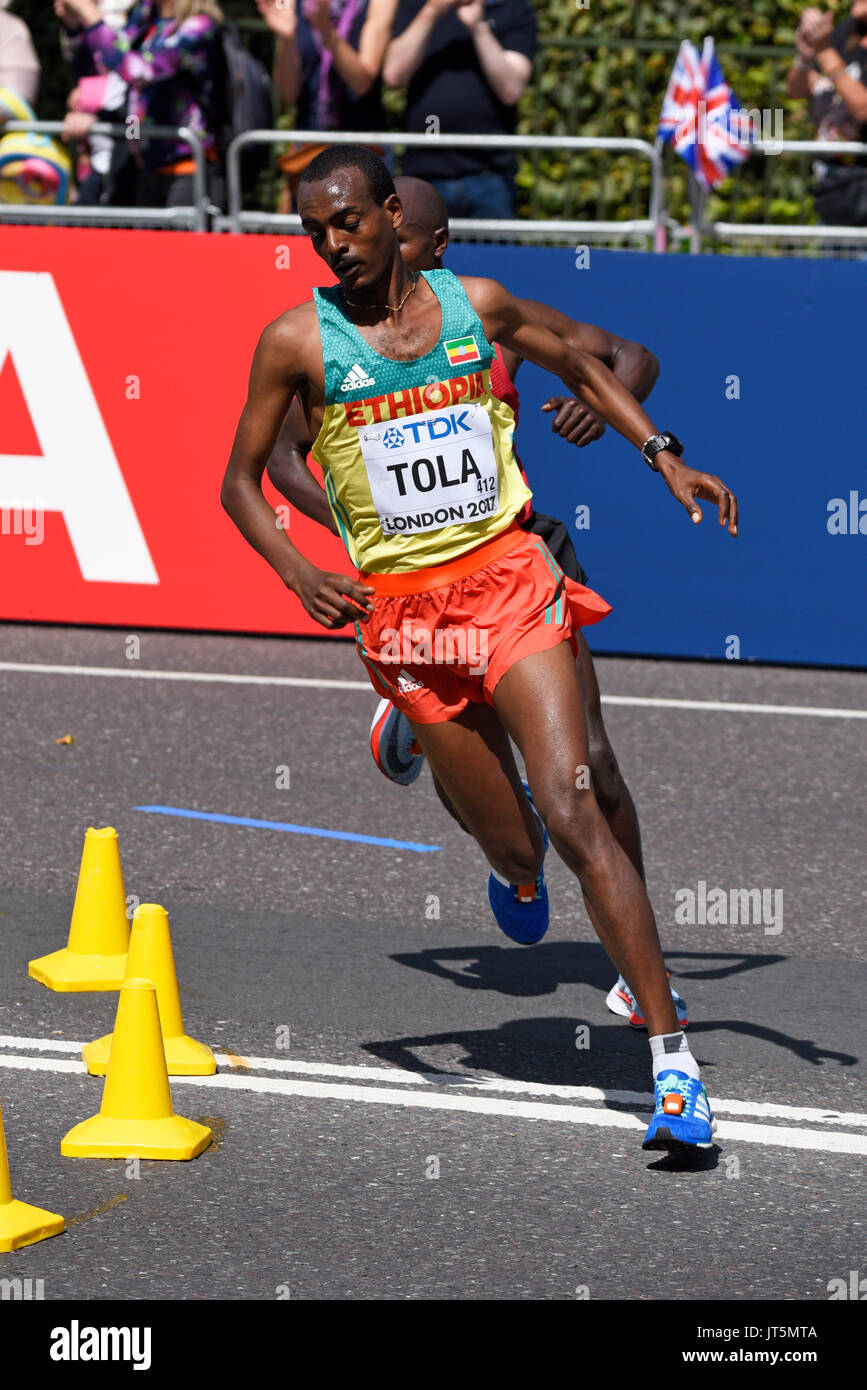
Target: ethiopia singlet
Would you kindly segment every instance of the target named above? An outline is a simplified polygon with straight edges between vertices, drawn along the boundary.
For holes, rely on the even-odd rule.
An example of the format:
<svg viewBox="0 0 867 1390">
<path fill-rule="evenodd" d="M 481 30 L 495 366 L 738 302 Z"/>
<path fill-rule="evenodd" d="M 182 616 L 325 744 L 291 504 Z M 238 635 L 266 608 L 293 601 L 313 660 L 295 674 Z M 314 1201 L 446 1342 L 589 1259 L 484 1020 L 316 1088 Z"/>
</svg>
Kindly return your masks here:
<svg viewBox="0 0 867 1390">
<path fill-rule="evenodd" d="M 405 572 L 444 563 L 505 531 L 531 498 L 512 451 L 515 412 L 491 390 L 494 350 L 458 278 L 447 270 L 421 272 L 440 302 L 442 317 L 441 337 L 430 353 L 410 361 L 397 361 L 374 352 L 347 315 L 339 287 L 313 290 L 322 342 L 325 383 L 324 421 L 311 451 L 323 473 L 327 498 L 345 546 L 357 568 L 370 573 Z"/>
</svg>

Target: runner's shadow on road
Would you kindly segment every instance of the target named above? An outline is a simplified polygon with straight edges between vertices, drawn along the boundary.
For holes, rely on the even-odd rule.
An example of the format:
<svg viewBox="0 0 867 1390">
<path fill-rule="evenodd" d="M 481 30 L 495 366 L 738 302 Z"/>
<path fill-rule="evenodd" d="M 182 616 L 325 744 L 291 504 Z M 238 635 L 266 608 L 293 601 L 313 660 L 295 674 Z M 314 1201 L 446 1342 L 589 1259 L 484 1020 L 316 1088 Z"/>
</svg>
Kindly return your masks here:
<svg viewBox="0 0 867 1390">
<path fill-rule="evenodd" d="M 715 1142 L 709 1149 L 697 1150 L 695 1154 L 686 1154 L 662 1153 L 656 1161 L 647 1164 L 647 1171 L 667 1174 L 678 1173 L 682 1174 L 709 1171 L 717 1169 L 723 1149 Z"/>
<path fill-rule="evenodd" d="M 718 980 L 780 963 L 786 960 L 785 956 L 777 954 L 750 954 L 741 952 L 689 951 L 680 951 L 671 949 L 664 952 L 667 965 L 672 968 L 672 962 L 678 962 L 673 971 L 678 980 Z M 683 964 L 692 961 L 701 962 L 705 968 L 686 969 Z M 704 963 L 718 961 L 723 963 L 713 968 Z"/>
<path fill-rule="evenodd" d="M 649 1082 L 646 1040 L 642 1034 L 624 1032 L 621 1024 L 588 1025 L 562 1018 L 538 1018 L 507 1022 L 498 1028 L 452 1031 L 361 1044 L 364 1050 L 378 1059 L 435 1080 L 439 1087 L 465 1090 L 476 1071 L 514 1082 L 594 1087 L 596 1096 L 569 1096 L 527 1092 L 510 1098 L 539 1103 L 568 1100 L 583 1107 L 592 1101 L 607 1110 L 635 1115 L 643 1124 L 649 1122 L 653 1106 Z M 715 1144 L 712 1149 L 684 1155 L 659 1154 L 647 1167 L 655 1171 L 689 1173 L 717 1168 L 721 1149 Z M 420 1052 L 434 1048 L 464 1053 L 453 1063 L 467 1069 L 463 1072 L 448 1070 L 424 1059 Z M 580 1028 L 589 1030 L 589 1048 L 576 1050 L 576 1034 Z M 641 1140 L 640 1129 L 629 1137 Z M 494 1085 L 487 1094 L 497 1094 Z"/>
<path fill-rule="evenodd" d="M 513 997 L 535 997 L 554 993 L 563 984 L 586 983 L 607 991 L 617 977 L 603 948 L 596 942 L 549 942 L 528 948 L 492 946 L 435 948 L 427 950 L 394 954 L 391 958 L 397 963 L 448 980 L 462 988 L 491 991 Z"/>
<path fill-rule="evenodd" d="M 433 948 L 429 950 L 394 954 L 391 958 L 397 963 L 448 980 L 462 988 L 487 990 L 513 997 L 534 997 L 555 993 L 560 986 L 578 983 L 591 985 L 607 992 L 616 979 L 616 972 L 603 948 L 597 942 L 561 942 L 551 941 L 528 948 L 493 946 Z M 747 955 L 743 953 L 697 952 L 667 952 L 668 960 L 715 961 L 724 963 L 705 970 L 675 971 L 676 979 L 720 979 L 777 964 L 786 958 L 775 954 Z"/>
<path fill-rule="evenodd" d="M 815 1065 L 822 1065 L 826 1060 L 835 1061 L 841 1066 L 855 1066 L 861 1059 L 855 1055 L 824 1048 L 811 1038 L 798 1038 L 768 1027 L 743 1020 L 702 1020 L 690 1022 L 687 1029 L 689 1038 L 707 1032 L 727 1032 L 745 1035 L 789 1051 L 801 1059 Z"/>
<path fill-rule="evenodd" d="M 537 997 L 555 993 L 559 987 L 574 984 L 588 985 L 606 993 L 614 981 L 614 969 L 600 944 L 591 942 L 549 942 L 525 949 L 495 946 L 435 948 L 424 951 L 394 954 L 391 958 L 397 963 L 433 975 L 465 989 L 489 991 L 515 998 Z M 815 1066 L 831 1060 L 841 1066 L 855 1066 L 860 1060 L 858 1056 L 825 1048 L 811 1038 L 792 1036 L 772 1027 L 742 1019 L 693 1019 L 688 1028 L 690 1038 L 713 1032 L 742 1034 L 790 1053 Z M 675 971 L 672 979 L 720 979 L 776 965 L 786 958 L 775 954 L 746 955 L 739 952 L 672 952 L 667 955 L 672 962 L 683 960 L 723 962 L 706 970 Z M 644 1033 L 629 1029 L 623 1019 L 614 1024 L 602 1007 L 606 1024 L 592 1023 L 593 1032 L 598 1035 L 601 1027 L 617 1041 L 617 1052 L 633 1051 L 628 1039 L 647 1041 Z M 573 1029 L 568 1042 L 557 1041 L 571 1056 L 572 1084 L 607 1084 L 589 1079 L 580 1083 L 574 1082 L 575 1023 L 562 1019 L 534 1021 L 541 1025 L 560 1025 Z M 466 1041 L 486 1034 L 455 1034 L 451 1041 Z M 528 1020 L 507 1026 L 496 1035 L 499 1045 L 507 1028 L 529 1024 Z M 551 1075 L 522 1075 L 520 1079 L 553 1080 Z M 496 1065 L 488 1061 L 469 1062 L 465 1065 L 485 1068 Z M 449 1041 L 444 1035 L 432 1046 Z M 401 1065 L 411 1066 L 404 1056 Z"/>
<path fill-rule="evenodd" d="M 474 1071 L 517 1082 L 619 1089 L 649 1095 L 648 1049 L 645 1035 L 625 1027 L 624 1020 L 589 1023 L 583 1019 L 552 1017 L 511 1020 L 496 1027 L 477 1029 L 457 1029 L 430 1034 L 363 1042 L 362 1049 L 383 1061 L 409 1071 L 435 1077 L 439 1085 L 464 1084 Z M 434 1049 L 450 1054 L 447 1062 L 428 1060 L 423 1054 Z M 533 1099 L 543 1102 L 546 1096 L 537 1094 Z"/>
</svg>

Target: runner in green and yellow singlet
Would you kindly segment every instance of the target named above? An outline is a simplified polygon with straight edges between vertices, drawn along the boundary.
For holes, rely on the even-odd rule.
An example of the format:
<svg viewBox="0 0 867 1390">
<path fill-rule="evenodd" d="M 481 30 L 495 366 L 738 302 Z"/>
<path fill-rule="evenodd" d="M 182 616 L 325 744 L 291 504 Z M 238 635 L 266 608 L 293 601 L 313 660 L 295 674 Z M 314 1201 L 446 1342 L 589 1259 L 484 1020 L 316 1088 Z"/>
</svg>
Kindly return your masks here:
<svg viewBox="0 0 867 1390">
<path fill-rule="evenodd" d="M 719 480 L 684 465 L 672 436 L 661 436 L 640 406 L 604 365 L 570 347 L 527 314 L 507 290 L 494 281 L 435 272 L 416 276 L 404 266 L 396 233 L 402 211 L 386 166 L 367 150 L 345 145 L 324 151 L 305 170 L 298 198 L 303 227 L 339 282 L 265 328 L 253 359 L 248 392 L 223 484 L 222 501 L 239 528 L 313 617 L 330 631 L 354 621 L 359 649 L 375 688 L 403 710 L 447 795 L 503 884 L 535 886 L 515 914 L 539 912 L 546 835 L 580 882 L 589 915 L 608 954 L 626 980 L 641 982 L 639 1001 L 650 1036 L 657 1103 L 644 1146 L 680 1150 L 711 1146 L 714 1124 L 694 1058 L 678 1025 L 650 905 L 640 877 L 610 832 L 586 778 L 587 741 L 572 641 L 575 627 L 603 618 L 610 608 L 596 593 L 564 576 L 541 541 L 514 521 L 530 496 L 512 452 L 512 411 L 489 390 L 494 341 L 555 374 L 650 460 L 694 520 L 702 519 L 697 498 L 717 502 L 721 523 L 737 534 L 737 504 Z M 297 551 L 261 492 L 262 475 L 290 401 L 297 394 L 303 406 L 335 518 L 360 572 L 358 578 L 321 572 Z M 524 792 L 508 739 L 521 749 L 537 817 Z"/>
</svg>

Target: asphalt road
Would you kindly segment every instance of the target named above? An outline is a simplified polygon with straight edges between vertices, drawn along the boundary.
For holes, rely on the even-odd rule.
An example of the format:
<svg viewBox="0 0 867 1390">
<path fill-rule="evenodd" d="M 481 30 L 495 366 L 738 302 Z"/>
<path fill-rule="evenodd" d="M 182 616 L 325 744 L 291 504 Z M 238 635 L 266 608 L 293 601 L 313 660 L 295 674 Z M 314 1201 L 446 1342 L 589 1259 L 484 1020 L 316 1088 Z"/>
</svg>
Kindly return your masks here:
<svg viewBox="0 0 867 1390">
<path fill-rule="evenodd" d="M 125 632 L 7 626 L 0 631 L 0 691 L 4 795 L 0 809 L 0 1089 L 15 1195 L 65 1215 L 67 1233 L 2 1259 L 2 1276 L 44 1279 L 44 1298 L 311 1299 L 828 1299 L 828 1281 L 867 1269 L 863 1172 L 867 1135 L 861 1006 L 867 984 L 867 875 L 862 806 L 867 728 L 865 718 L 711 709 L 707 702 L 867 711 L 865 674 L 599 659 L 602 693 L 640 702 L 606 705 L 606 721 L 641 816 L 649 888 L 674 981 L 690 1005 L 690 1037 L 721 1122 L 718 1148 L 690 1169 L 640 1150 L 650 1084 L 647 1042 L 604 1008 L 613 973 L 589 925 L 575 880 L 553 855 L 548 864 L 553 919 L 546 940 L 529 950 L 507 942 L 489 913 L 482 856 L 438 806 L 427 770 L 412 789 L 393 787 L 376 771 L 365 745 L 375 695 L 352 684 L 305 686 L 143 678 L 149 670 L 363 682 L 364 671 L 348 644 L 142 633 L 140 659 L 127 661 Z M 71 1047 L 112 1029 L 115 994 L 56 995 L 27 977 L 27 961 L 65 944 L 85 827 L 109 823 L 118 829 L 127 893 L 168 908 L 187 1031 L 221 1051 L 217 1078 L 172 1083 L 176 1111 L 213 1123 L 215 1144 L 192 1163 L 142 1163 L 136 1178 L 122 1161 L 60 1158 L 60 1137 L 99 1106 L 102 1082 L 77 1070 Z M 675 921 L 676 894 L 699 886 L 763 889 L 781 906 L 774 921 L 725 926 Z M 136 810 L 155 805 L 441 847 L 429 852 Z M 10 663 L 123 669 L 129 678 L 8 668 Z M 699 701 L 698 709 L 639 703 L 648 699 Z"/>
</svg>

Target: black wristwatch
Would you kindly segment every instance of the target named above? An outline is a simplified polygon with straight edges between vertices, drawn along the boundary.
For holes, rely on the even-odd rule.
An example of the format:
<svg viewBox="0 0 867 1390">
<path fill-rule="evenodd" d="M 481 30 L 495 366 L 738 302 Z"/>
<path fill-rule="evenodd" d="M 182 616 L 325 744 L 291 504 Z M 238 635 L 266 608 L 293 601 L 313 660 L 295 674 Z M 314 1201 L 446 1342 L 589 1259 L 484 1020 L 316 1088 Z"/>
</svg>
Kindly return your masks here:
<svg viewBox="0 0 867 1390">
<path fill-rule="evenodd" d="M 643 446 L 641 452 L 645 461 L 652 470 L 660 471 L 655 463 L 655 459 L 658 453 L 667 450 L 682 457 L 684 447 L 680 440 L 670 432 L 667 431 L 650 437 Z"/>
</svg>

